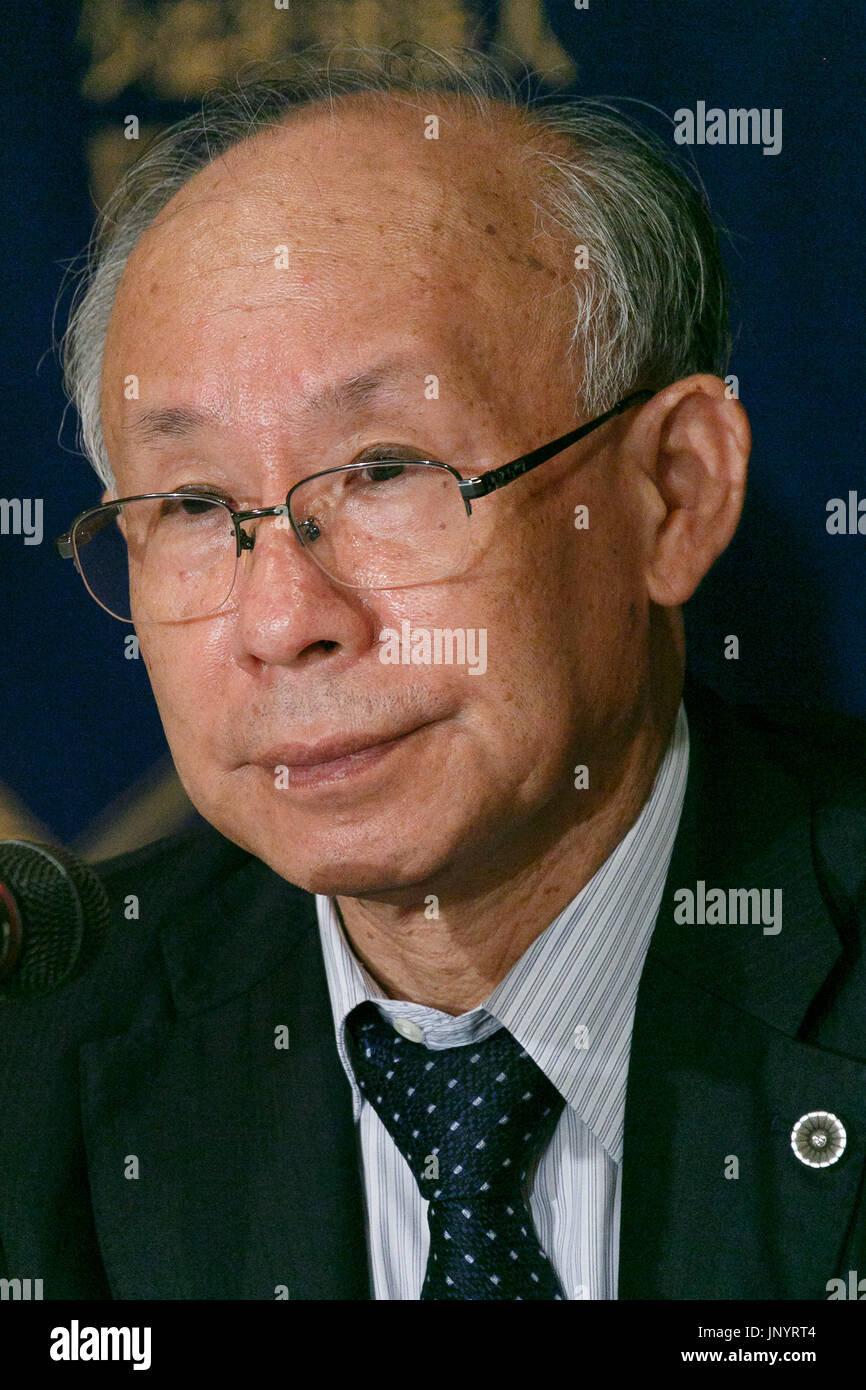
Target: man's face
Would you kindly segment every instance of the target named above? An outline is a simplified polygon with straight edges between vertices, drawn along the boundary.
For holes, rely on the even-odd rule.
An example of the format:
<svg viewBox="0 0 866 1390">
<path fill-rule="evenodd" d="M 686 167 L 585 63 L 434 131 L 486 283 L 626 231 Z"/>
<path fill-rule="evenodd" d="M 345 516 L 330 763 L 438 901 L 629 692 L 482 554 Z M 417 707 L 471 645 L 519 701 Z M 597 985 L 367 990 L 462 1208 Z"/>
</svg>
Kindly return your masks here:
<svg viewBox="0 0 866 1390">
<path fill-rule="evenodd" d="M 209 821 L 287 878 L 313 891 L 414 899 L 422 886 L 469 879 L 491 861 L 537 851 L 592 804 L 574 785 L 575 764 L 589 764 L 598 787 L 627 739 L 647 661 L 648 602 L 641 575 L 635 500 L 616 451 L 621 422 L 611 422 L 576 448 L 472 506 L 470 553 L 454 578 L 389 592 L 348 589 L 329 579 L 291 532 L 270 518 L 256 524 L 255 549 L 242 557 L 231 601 L 219 614 L 193 622 L 138 625 L 140 644 L 179 774 L 194 804 Z M 138 245 L 123 277 L 106 343 L 102 415 L 119 496 L 206 483 L 228 496 L 237 509 L 280 505 L 299 478 L 381 452 L 445 461 L 468 477 L 555 438 L 579 422 L 566 354 L 573 249 L 542 228 L 521 166 L 503 128 L 483 130 L 443 107 L 438 141 L 424 139 L 424 112 L 404 105 L 385 118 L 354 102 L 333 119 L 316 113 L 232 151 L 182 189 Z M 486 632 L 486 670 L 463 664 L 385 664 L 380 633 L 416 628 Z M 139 436 L 132 427 L 142 412 L 181 406 L 213 413 L 214 422 L 196 430 Z M 124 379 L 138 377 L 139 399 L 125 399 Z M 577 505 L 588 506 L 589 528 L 575 527 Z"/>
</svg>

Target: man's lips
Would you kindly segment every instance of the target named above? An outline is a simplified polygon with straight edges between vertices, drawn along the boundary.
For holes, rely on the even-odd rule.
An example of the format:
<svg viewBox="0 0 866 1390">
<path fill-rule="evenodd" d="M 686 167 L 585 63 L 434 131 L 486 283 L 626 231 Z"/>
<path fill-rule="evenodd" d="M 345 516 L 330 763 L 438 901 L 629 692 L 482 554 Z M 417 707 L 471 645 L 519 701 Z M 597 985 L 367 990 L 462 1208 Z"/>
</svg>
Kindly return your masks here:
<svg viewBox="0 0 866 1390">
<path fill-rule="evenodd" d="M 373 734 L 335 735 L 314 743 L 293 743 L 273 748 L 247 761 L 272 773 L 278 768 L 286 768 L 291 784 L 300 784 L 349 774 L 378 759 L 411 735 L 435 721 L 414 725 L 395 733 L 391 731 Z"/>
</svg>

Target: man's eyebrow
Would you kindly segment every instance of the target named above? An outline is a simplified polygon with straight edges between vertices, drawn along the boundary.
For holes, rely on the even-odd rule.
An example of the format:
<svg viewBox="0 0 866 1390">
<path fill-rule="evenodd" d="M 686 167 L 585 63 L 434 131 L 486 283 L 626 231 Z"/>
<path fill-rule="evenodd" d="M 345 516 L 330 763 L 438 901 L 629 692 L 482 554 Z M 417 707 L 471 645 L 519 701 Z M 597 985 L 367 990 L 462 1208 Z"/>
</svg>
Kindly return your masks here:
<svg viewBox="0 0 866 1390">
<path fill-rule="evenodd" d="M 406 359 L 388 359 L 373 367 L 301 394 L 300 402 L 303 409 L 313 414 L 332 413 L 349 413 L 360 410 L 401 380 L 417 375 L 420 384 L 423 380 L 418 374 L 417 364 Z M 225 422 L 218 411 L 179 405 L 148 408 L 125 422 L 123 428 L 126 433 L 144 442 L 165 438 L 184 438 L 203 428 L 219 426 Z"/>
<path fill-rule="evenodd" d="M 189 407 L 177 406 L 152 408 L 144 411 L 123 424 L 124 431 L 145 441 L 162 437 L 184 437 L 200 428 L 218 423 L 219 418 L 215 412 L 209 412 Z"/>
</svg>

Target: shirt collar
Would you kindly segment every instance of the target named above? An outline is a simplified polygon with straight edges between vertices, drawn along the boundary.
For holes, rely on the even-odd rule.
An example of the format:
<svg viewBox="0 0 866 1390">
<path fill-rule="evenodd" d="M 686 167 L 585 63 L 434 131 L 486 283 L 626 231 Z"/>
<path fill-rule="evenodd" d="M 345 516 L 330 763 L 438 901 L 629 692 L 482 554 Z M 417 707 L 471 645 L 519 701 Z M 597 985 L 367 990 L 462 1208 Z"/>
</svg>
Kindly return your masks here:
<svg viewBox="0 0 866 1390">
<path fill-rule="evenodd" d="M 683 802 L 688 771 L 689 739 L 685 709 L 682 703 L 649 797 L 633 825 L 588 883 L 533 942 L 489 996 L 473 1010 L 455 1017 L 427 1006 L 388 998 L 352 951 L 331 898 L 316 895 L 318 919 L 339 1053 L 352 1089 L 355 1120 L 359 1118 L 363 1102 L 352 1071 L 345 1042 L 345 1018 L 357 1004 L 372 999 L 386 1017 L 420 1027 L 425 1045 L 435 1049 L 477 1043 L 505 1025 L 616 1162 L 621 1161 L 627 1074 L 634 1010 L 641 972 L 661 900 Z"/>
</svg>

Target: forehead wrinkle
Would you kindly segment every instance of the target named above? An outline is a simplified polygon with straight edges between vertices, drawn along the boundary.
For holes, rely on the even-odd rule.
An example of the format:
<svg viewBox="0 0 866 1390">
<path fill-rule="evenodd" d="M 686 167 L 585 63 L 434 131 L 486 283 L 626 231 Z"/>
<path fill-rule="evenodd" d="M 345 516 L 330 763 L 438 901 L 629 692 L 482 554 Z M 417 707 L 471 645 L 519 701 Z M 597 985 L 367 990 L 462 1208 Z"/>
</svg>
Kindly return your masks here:
<svg viewBox="0 0 866 1390">
<path fill-rule="evenodd" d="M 491 281 L 489 293 L 498 294 L 504 277 L 509 293 L 527 297 L 537 312 L 552 287 L 526 271 L 543 269 L 531 252 L 558 263 L 563 248 L 537 245 L 545 238 L 538 224 L 533 184 L 522 167 L 520 144 L 506 123 L 493 135 L 471 119 L 466 135 L 488 157 L 478 166 L 454 163 L 454 151 L 424 149 L 430 160 L 420 162 L 411 146 L 412 197 L 405 188 L 407 140 L 393 109 L 338 104 L 342 136 L 351 125 L 368 131 L 392 129 L 397 140 L 376 142 L 375 171 L 390 197 L 400 201 L 401 215 L 394 220 L 371 215 L 367 206 L 347 198 L 339 185 L 330 199 L 321 185 L 329 164 L 314 157 L 322 154 L 323 110 L 309 112 L 309 121 L 288 123 L 259 132 L 201 171 L 164 208 L 142 240 L 158 262 L 171 256 L 170 279 L 178 289 L 224 271 L 247 270 L 255 276 L 268 267 L 273 253 L 272 236 L 291 245 L 290 259 L 302 272 L 334 264 L 342 273 L 355 253 L 365 264 L 372 245 L 389 249 L 383 258 L 392 263 L 399 247 L 405 273 L 420 284 L 450 261 L 458 279 L 471 261 L 477 277 Z M 294 199 L 293 180 L 300 168 L 318 191 L 318 197 Z M 175 220 L 188 211 L 193 226 L 184 219 L 186 245 L 178 257 L 175 236 L 164 235 L 181 229 Z M 268 292 L 256 295 L 251 308 L 270 307 Z M 231 249 L 218 246 L 223 231 L 235 242 Z M 213 212 L 225 211 L 225 221 L 214 228 Z M 152 258 L 145 255 L 145 269 L 152 270 Z M 204 241 L 208 255 L 199 255 Z"/>
<path fill-rule="evenodd" d="M 406 109 L 417 114 L 427 106 L 408 99 L 374 103 L 343 96 L 331 110 L 322 106 L 291 115 L 230 148 L 215 162 L 198 171 L 159 215 L 154 225 L 185 210 L 202 214 L 197 231 L 212 239 L 211 205 L 224 204 L 238 230 L 252 221 L 257 235 L 262 231 L 262 207 L 271 211 L 272 229 L 296 244 L 293 250 L 328 257 L 346 255 L 345 237 L 355 235 L 360 243 L 381 240 L 384 231 L 390 241 L 420 243 L 419 249 L 455 254 L 459 264 L 465 260 L 469 238 L 486 264 L 500 259 L 512 273 L 520 261 L 520 243 L 534 235 L 520 210 L 532 206 L 535 183 L 525 170 L 525 124 L 504 109 L 492 129 L 457 102 L 442 100 L 447 113 L 456 115 L 462 138 L 459 153 L 446 142 L 423 142 L 423 158 L 419 158 L 416 124 L 406 125 Z M 363 198 L 369 173 L 378 187 L 374 212 Z M 399 217 L 377 228 L 390 198 L 400 207 Z M 321 233 L 340 227 L 338 247 L 322 246 Z M 495 241 L 484 235 L 492 218 L 500 235 Z M 347 143 L 354 153 L 349 167 L 345 167 Z M 528 279 L 531 294 L 535 292 L 534 276 Z M 358 142 L 346 140 L 357 131 Z"/>
<path fill-rule="evenodd" d="M 311 414 L 333 413 L 354 414 L 371 404 L 376 397 L 393 393 L 393 389 L 400 381 L 417 379 L 418 369 L 411 363 L 397 359 L 386 359 L 381 363 L 336 381 L 299 391 L 298 405 Z M 224 415 L 217 409 L 179 405 L 151 407 L 121 424 L 123 432 L 146 443 L 163 438 L 184 438 L 200 429 L 225 424 Z"/>
</svg>

